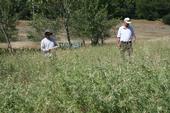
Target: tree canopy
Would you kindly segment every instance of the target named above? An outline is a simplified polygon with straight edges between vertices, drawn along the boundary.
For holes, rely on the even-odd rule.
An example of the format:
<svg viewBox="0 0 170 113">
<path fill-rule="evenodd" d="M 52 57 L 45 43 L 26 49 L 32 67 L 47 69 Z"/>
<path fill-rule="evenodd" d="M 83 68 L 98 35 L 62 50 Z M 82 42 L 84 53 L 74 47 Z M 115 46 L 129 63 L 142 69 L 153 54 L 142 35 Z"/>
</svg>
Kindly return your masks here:
<svg viewBox="0 0 170 113">
<path fill-rule="evenodd" d="M 169 14 L 170 8 L 170 0 L 149 0 L 151 1 L 145 0 L 0 0 L 0 21 L 1 25 L 4 29 L 10 39 L 12 39 L 14 35 L 13 34 L 15 30 L 15 24 L 16 20 L 31 20 L 34 22 L 40 22 L 36 19 L 41 19 L 40 23 L 46 23 L 49 19 L 49 24 L 42 24 L 45 25 L 57 25 L 55 29 L 59 29 L 59 25 L 55 23 L 61 24 L 64 28 L 67 34 L 67 38 L 69 43 L 71 44 L 71 38 L 70 34 L 75 34 L 81 36 L 90 38 L 93 44 L 97 44 L 99 39 L 103 39 L 103 38 L 109 28 L 114 25 L 117 19 L 122 19 L 126 17 L 141 19 L 146 19 L 153 20 L 160 19 Z M 43 28 L 39 28 L 38 23 L 37 23 L 32 26 L 39 31 Z M 0 41 L 5 41 L 1 34 Z M 169 22 L 168 18 L 165 19 Z M 0 33 L 2 34 L 2 28 Z"/>
</svg>

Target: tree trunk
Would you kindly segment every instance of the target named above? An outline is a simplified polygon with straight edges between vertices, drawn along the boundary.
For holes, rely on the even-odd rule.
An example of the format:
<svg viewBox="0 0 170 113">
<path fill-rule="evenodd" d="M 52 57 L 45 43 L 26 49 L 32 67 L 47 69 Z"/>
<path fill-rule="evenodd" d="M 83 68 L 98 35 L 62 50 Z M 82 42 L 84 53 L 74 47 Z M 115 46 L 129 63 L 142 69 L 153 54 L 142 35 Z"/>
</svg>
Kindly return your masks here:
<svg viewBox="0 0 170 113">
<path fill-rule="evenodd" d="M 104 37 L 102 35 L 101 39 L 101 43 L 103 46 L 104 42 Z"/>
<path fill-rule="evenodd" d="M 84 46 L 85 48 L 86 45 L 84 37 L 82 40 L 82 46 Z"/>
<path fill-rule="evenodd" d="M 64 26 L 66 31 L 67 37 L 68 42 L 70 47 L 72 46 L 70 35 L 69 24 L 69 20 L 70 16 L 67 10 L 64 5 L 63 1 L 60 1 L 60 6 L 61 4 L 60 8 L 61 6 L 60 12 L 61 10 L 61 15 L 64 21 Z"/>
<path fill-rule="evenodd" d="M 68 20 L 67 18 L 64 22 L 65 28 L 67 34 L 67 38 L 70 48 L 72 45 L 70 37 L 70 33 L 68 24 Z"/>
<path fill-rule="evenodd" d="M 97 37 L 92 37 L 91 40 L 91 45 L 94 46 L 98 45 L 99 43 L 99 38 Z"/>
<path fill-rule="evenodd" d="M 35 8 L 34 1 L 32 1 L 32 17 L 34 17 L 35 13 Z"/>
<path fill-rule="evenodd" d="M 104 42 L 104 32 L 102 32 L 100 37 L 101 39 L 101 43 L 103 46 Z"/>
<path fill-rule="evenodd" d="M 92 36 L 91 41 L 91 45 L 94 46 L 98 45 L 99 44 L 99 40 L 101 35 L 98 33 L 94 33 Z"/>
<path fill-rule="evenodd" d="M 4 29 L 3 25 L 1 25 L 1 30 L 3 33 L 5 37 L 8 44 L 9 53 L 10 51 L 12 54 L 13 51 L 12 46 L 10 42 L 9 37 L 8 38 L 7 34 Z"/>
</svg>

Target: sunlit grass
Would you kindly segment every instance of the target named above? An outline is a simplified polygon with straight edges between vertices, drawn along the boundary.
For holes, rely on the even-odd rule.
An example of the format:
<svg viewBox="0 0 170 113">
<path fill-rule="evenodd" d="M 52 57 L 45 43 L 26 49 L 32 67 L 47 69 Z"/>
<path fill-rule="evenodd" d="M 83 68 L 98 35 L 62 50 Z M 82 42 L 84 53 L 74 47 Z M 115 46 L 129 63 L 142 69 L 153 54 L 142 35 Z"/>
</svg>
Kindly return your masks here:
<svg viewBox="0 0 170 113">
<path fill-rule="evenodd" d="M 169 42 L 158 42 L 139 42 L 135 44 L 133 56 L 129 59 L 123 61 L 120 57 L 119 50 L 113 45 L 109 45 L 96 47 L 92 47 L 69 50 L 57 50 L 55 56 L 49 58 L 45 57 L 39 52 L 17 52 L 15 55 L 3 54 L 0 57 L 0 112 L 5 113 L 9 113 L 13 112 L 18 113 L 81 113 L 130 113 L 170 113 L 170 77 L 169 79 L 170 71 L 170 49 Z"/>
</svg>

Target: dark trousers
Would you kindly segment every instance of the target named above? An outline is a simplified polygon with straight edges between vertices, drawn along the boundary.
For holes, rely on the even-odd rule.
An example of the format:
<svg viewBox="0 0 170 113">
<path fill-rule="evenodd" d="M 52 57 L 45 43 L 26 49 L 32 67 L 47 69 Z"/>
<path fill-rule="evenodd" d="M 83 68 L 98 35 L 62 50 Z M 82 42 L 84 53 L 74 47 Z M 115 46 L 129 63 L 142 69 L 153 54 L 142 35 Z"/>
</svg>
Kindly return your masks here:
<svg viewBox="0 0 170 113">
<path fill-rule="evenodd" d="M 125 58 L 125 54 L 127 51 L 128 55 L 128 56 L 132 56 L 131 55 L 133 51 L 132 45 L 132 41 L 126 42 L 121 41 L 120 45 L 120 49 L 121 55 L 124 59 Z"/>
</svg>

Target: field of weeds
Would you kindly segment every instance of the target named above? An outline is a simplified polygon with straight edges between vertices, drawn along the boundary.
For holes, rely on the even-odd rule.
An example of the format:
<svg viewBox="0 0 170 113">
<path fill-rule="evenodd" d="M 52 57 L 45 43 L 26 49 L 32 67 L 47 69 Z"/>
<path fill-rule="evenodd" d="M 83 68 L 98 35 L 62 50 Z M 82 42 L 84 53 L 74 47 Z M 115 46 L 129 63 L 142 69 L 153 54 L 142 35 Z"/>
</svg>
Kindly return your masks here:
<svg viewBox="0 0 170 113">
<path fill-rule="evenodd" d="M 120 57 L 119 50 L 113 45 L 83 48 L 70 50 L 57 50 L 55 55 L 51 57 L 45 57 L 38 51 L 29 51 L 17 52 L 13 55 L 5 53 L 0 55 L 0 112 L 3 113 L 169 113 L 170 111 L 170 48 L 169 41 L 156 41 L 152 42 L 141 42 L 134 45 L 134 53 L 132 57 L 126 60 L 122 60 Z"/>
</svg>

